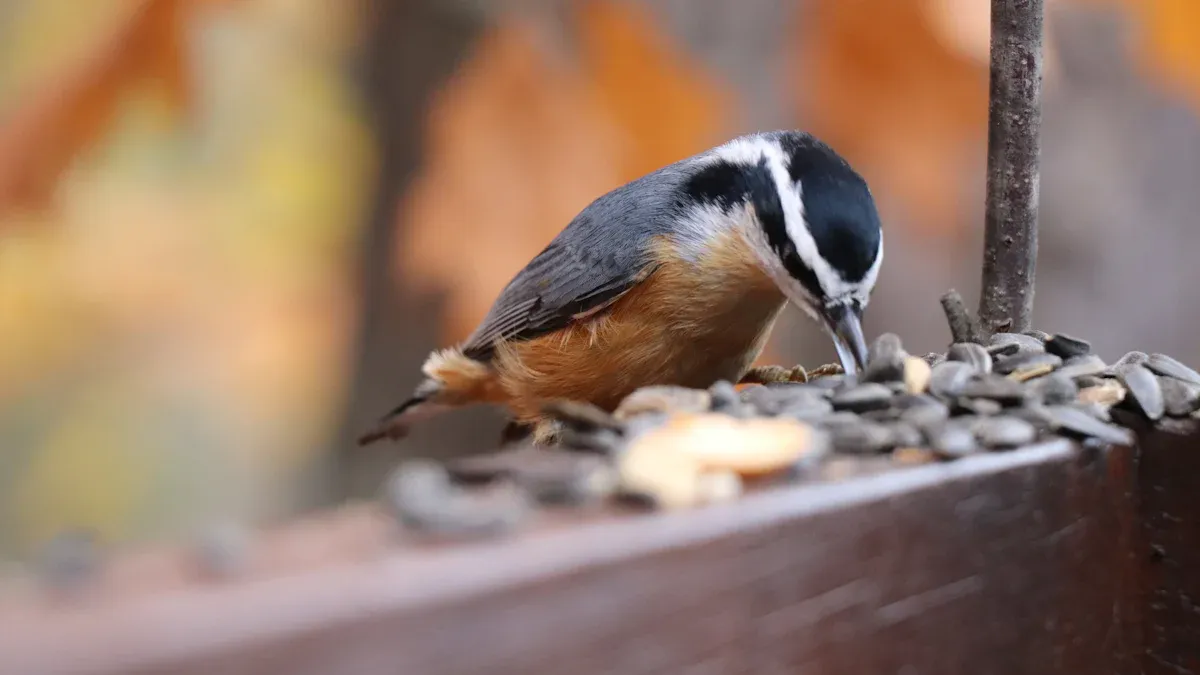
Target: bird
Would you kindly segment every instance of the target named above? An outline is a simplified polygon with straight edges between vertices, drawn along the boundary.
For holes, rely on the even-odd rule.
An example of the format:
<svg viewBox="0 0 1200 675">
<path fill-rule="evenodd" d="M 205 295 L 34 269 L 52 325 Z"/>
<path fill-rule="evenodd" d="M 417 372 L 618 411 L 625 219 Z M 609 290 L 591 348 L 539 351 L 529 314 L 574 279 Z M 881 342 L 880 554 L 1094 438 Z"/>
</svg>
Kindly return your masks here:
<svg viewBox="0 0 1200 675">
<path fill-rule="evenodd" d="M 421 368 L 423 378 L 408 397 L 357 439 L 360 447 L 382 439 L 402 439 L 413 425 L 457 407 L 486 403 L 507 408 L 511 416 L 502 438 L 529 438 L 534 445 L 552 445 L 560 435 L 545 406 L 556 400 L 581 401 L 610 412 L 630 393 L 649 384 L 705 388 L 722 379 L 734 383 L 777 382 L 781 366 L 754 366 L 778 317 L 789 301 L 815 320 L 833 342 L 842 369 L 851 379 L 864 368 L 868 356 L 861 323 L 883 260 L 883 233 L 875 201 L 865 179 L 829 145 L 805 130 L 776 130 L 748 133 L 644 175 L 601 195 L 584 208 L 505 286 L 477 328 L 458 345 L 432 351 Z"/>
</svg>

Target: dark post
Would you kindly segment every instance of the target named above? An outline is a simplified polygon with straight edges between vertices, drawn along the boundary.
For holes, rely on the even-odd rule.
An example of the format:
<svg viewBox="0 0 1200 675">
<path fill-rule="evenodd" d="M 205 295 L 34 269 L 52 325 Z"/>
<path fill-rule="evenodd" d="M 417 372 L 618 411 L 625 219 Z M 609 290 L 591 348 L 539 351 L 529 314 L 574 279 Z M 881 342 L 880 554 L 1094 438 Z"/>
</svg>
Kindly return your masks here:
<svg viewBox="0 0 1200 675">
<path fill-rule="evenodd" d="M 358 267 L 360 307 L 348 394 L 330 454 L 332 467 L 320 462 L 313 467 L 315 485 L 313 499 L 318 504 L 335 503 L 351 496 L 363 496 L 375 489 L 374 476 L 384 473 L 394 457 L 387 451 L 357 448 L 353 439 L 371 425 L 414 385 L 420 364 L 435 341 L 437 306 L 434 299 L 416 297 L 410 289 L 402 288 L 390 273 L 397 240 L 396 208 L 411 178 L 416 174 L 423 159 L 424 118 L 429 100 L 459 65 L 483 27 L 481 18 L 453 4 L 434 0 L 372 0 L 363 5 L 370 14 L 363 52 L 363 86 L 378 146 L 379 166 L 367 222 L 363 229 Z"/>
<path fill-rule="evenodd" d="M 1037 253 L 1037 212 L 1038 206 L 1042 68 L 1043 0 L 991 0 L 991 54 L 985 246 L 979 316 L 985 330 L 1021 332 L 1030 329 Z"/>
</svg>

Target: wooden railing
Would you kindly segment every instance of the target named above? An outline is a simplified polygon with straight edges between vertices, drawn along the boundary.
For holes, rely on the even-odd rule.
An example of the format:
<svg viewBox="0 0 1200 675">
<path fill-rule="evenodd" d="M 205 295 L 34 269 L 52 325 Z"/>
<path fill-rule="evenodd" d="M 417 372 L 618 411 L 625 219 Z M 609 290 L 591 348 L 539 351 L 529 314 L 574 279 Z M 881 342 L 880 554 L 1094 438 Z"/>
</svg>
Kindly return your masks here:
<svg viewBox="0 0 1200 675">
<path fill-rule="evenodd" d="M 204 579 L 185 550 L 146 551 L 112 562 L 97 587 L 76 598 L 54 598 L 39 590 L 13 594 L 0 611 L 0 674 L 261 673 L 311 674 L 438 673 L 966 673 L 1200 673 L 1200 434 L 1147 429 L 1135 448 L 1086 448 L 1062 441 L 950 463 L 891 470 L 830 484 L 785 487 L 753 493 L 734 503 L 675 513 L 545 512 L 526 531 L 486 542 L 429 544 L 406 541 L 388 517 L 369 506 L 350 508 L 255 536 L 245 570 L 226 579 Z"/>
</svg>

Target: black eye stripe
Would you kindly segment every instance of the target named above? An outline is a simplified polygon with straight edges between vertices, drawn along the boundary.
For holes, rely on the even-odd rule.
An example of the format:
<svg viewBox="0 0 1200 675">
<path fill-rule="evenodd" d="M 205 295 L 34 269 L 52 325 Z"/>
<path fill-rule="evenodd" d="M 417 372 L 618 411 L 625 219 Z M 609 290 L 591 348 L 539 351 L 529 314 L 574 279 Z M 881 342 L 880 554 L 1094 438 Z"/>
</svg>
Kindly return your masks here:
<svg viewBox="0 0 1200 675">
<path fill-rule="evenodd" d="M 769 244 L 780 258 L 786 271 L 794 278 L 815 298 L 819 300 L 825 297 L 825 293 L 814 271 L 801 259 L 796 250 L 794 242 L 787 231 L 785 218 L 779 195 L 767 164 L 767 160 L 764 156 L 757 164 L 747 169 L 749 180 L 751 201 L 761 222 Z"/>
<path fill-rule="evenodd" d="M 727 211 L 736 205 L 749 201 L 754 208 L 770 246 L 779 257 L 786 271 L 794 278 L 816 299 L 821 300 L 825 294 L 815 273 L 798 255 L 793 241 L 787 231 L 783 207 L 765 155 L 754 165 L 749 166 L 722 161 L 715 162 L 702 169 L 685 184 L 684 191 L 694 202 L 714 204 Z"/>
</svg>

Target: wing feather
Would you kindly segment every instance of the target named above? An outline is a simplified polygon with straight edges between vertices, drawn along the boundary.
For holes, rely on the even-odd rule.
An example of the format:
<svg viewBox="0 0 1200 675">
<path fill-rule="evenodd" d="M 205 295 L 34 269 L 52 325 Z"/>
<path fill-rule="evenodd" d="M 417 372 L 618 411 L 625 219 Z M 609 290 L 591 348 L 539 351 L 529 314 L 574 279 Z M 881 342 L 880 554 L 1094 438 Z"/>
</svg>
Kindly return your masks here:
<svg viewBox="0 0 1200 675">
<path fill-rule="evenodd" d="M 624 266 L 619 262 L 590 259 L 588 254 L 572 250 L 562 245 L 550 245 L 505 288 L 482 323 L 463 345 L 465 355 L 480 360 L 490 360 L 498 343 L 515 340 L 528 340 L 566 327 L 575 322 L 589 318 L 646 278 L 656 266 L 651 260 L 630 259 L 631 265 Z"/>
<path fill-rule="evenodd" d="M 698 157 L 692 157 L 655 171 L 604 194 L 586 207 L 506 286 L 483 321 L 462 347 L 465 354 L 479 360 L 489 360 L 500 342 L 531 339 L 563 328 L 574 322 L 588 319 L 652 274 L 658 263 L 651 248 L 654 239 L 672 235 L 689 200 L 684 199 L 684 183 L 695 173 Z"/>
</svg>

